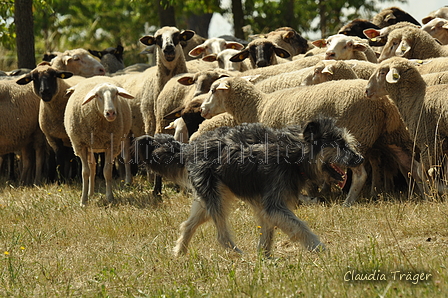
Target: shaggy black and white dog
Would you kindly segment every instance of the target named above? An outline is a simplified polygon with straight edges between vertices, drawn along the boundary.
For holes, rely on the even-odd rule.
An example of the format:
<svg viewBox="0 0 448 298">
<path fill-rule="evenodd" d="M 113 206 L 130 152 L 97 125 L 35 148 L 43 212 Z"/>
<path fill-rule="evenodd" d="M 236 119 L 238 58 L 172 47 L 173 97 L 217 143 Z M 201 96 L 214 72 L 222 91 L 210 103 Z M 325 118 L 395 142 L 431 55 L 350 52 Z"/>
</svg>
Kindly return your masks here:
<svg viewBox="0 0 448 298">
<path fill-rule="evenodd" d="M 356 166 L 363 162 L 363 157 L 355 150 L 356 141 L 345 129 L 337 127 L 333 119 L 322 117 L 306 124 L 303 130 L 298 126 L 291 126 L 281 129 L 272 129 L 258 123 L 246 124 L 232 128 L 224 127 L 205 133 L 189 144 L 181 144 L 168 135 L 142 136 L 136 140 L 140 160 L 148 163 L 153 171 L 182 185 L 189 185 L 193 190 L 196 197 L 191 208 L 191 215 L 181 226 L 181 235 L 174 250 L 176 254 L 186 253 L 188 245 L 196 229 L 203 223 L 212 219 L 217 229 L 219 243 L 227 248 L 241 252 L 232 240 L 227 221 L 232 200 L 236 197 L 248 203 L 253 209 L 261 227 L 259 247 L 267 257 L 271 255 L 274 232 L 274 226 L 280 228 L 294 241 L 299 241 L 309 250 L 322 250 L 324 246 L 319 239 L 291 210 L 297 202 L 302 188 L 309 182 L 321 182 L 326 176 L 338 181 L 343 180 L 344 168 Z"/>
</svg>

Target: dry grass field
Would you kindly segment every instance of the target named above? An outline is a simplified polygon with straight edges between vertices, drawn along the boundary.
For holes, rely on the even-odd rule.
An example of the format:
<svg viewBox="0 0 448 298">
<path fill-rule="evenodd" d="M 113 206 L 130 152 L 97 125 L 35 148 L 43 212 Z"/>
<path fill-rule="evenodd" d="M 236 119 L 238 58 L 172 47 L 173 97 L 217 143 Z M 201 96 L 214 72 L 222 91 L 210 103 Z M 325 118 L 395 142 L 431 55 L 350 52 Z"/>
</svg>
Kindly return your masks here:
<svg viewBox="0 0 448 298">
<path fill-rule="evenodd" d="M 172 249 L 179 234 L 179 224 L 188 217 L 192 196 L 175 191 L 171 184 L 163 187 L 163 202 L 155 206 L 148 198 L 151 190 L 143 177 L 137 176 L 132 187 L 119 187 L 119 180 L 114 190 L 118 205 L 105 207 L 100 203 L 105 195 L 97 194 L 87 209 L 79 207 L 81 184 L 62 185 L 50 184 L 37 187 L 17 187 L 3 181 L 0 188 L 0 297 L 446 297 L 448 293 L 448 204 L 446 200 L 426 201 L 416 198 L 381 197 L 374 201 L 365 200 L 350 208 L 341 207 L 342 199 L 325 205 L 299 206 L 295 213 L 308 224 L 327 246 L 328 250 L 318 253 L 307 252 L 298 243 L 293 243 L 279 230 L 276 236 L 273 259 L 264 259 L 257 252 L 258 228 L 249 207 L 241 202 L 236 205 L 231 220 L 236 242 L 245 253 L 241 255 L 224 250 L 215 239 L 216 231 L 211 223 L 203 225 L 193 237 L 188 255 L 174 258 Z M 104 194 L 104 183 L 99 179 L 99 190 Z"/>
</svg>

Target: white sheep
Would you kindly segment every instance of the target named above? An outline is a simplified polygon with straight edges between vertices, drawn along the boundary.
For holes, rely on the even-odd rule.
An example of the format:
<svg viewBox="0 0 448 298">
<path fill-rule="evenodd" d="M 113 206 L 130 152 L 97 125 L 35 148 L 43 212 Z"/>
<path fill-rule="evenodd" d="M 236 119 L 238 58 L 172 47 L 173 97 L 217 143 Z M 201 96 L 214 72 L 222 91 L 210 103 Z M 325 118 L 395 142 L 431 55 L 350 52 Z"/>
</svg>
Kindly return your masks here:
<svg viewBox="0 0 448 298">
<path fill-rule="evenodd" d="M 448 47 L 440 45 L 430 34 L 420 29 L 410 27 L 407 27 L 394 30 L 389 34 L 387 43 L 385 44 L 378 61 L 383 61 L 391 57 L 396 56 L 412 59 L 426 59 L 438 57 L 444 57 L 448 56 Z"/>
<path fill-rule="evenodd" d="M 105 75 L 105 70 L 104 66 L 91 55 L 89 53 L 87 50 L 81 48 L 69 50 L 58 54 L 51 60 L 50 64 L 55 68 L 62 71 L 69 71 L 76 75 L 87 77 L 91 77 L 97 75 Z"/>
<path fill-rule="evenodd" d="M 82 165 L 82 187 L 81 206 L 85 206 L 88 202 L 88 198 L 94 194 L 95 178 L 95 170 L 96 166 L 93 154 L 99 152 L 105 152 L 105 163 L 103 172 L 106 183 L 106 198 L 109 203 L 113 203 L 112 180 L 112 166 L 114 159 L 121 151 L 122 142 L 127 138 L 131 127 L 131 110 L 127 100 L 134 98 L 129 92 L 119 86 L 111 79 L 106 83 L 104 79 L 100 80 L 93 78 L 82 82 L 72 88 L 73 91 L 68 102 L 65 113 L 64 122 L 65 127 L 76 155 L 80 157 Z M 129 152 L 125 148 L 124 153 L 125 161 L 129 160 Z"/>
<path fill-rule="evenodd" d="M 404 121 L 408 128 L 412 138 L 421 152 L 421 174 L 423 178 L 431 168 L 439 167 L 444 168 L 445 159 L 448 152 L 444 140 L 448 138 L 448 108 L 446 102 L 446 94 L 448 90 L 448 85 L 443 84 L 426 87 L 426 83 L 412 62 L 399 57 L 394 57 L 382 62 L 372 76 L 366 88 L 366 94 L 370 97 L 374 97 L 387 95 L 397 106 Z M 440 194 L 445 192 L 447 188 L 446 183 L 440 183 L 440 176 L 434 181 Z"/>
<path fill-rule="evenodd" d="M 216 38 L 210 38 L 205 41 L 201 44 L 192 49 L 188 54 L 190 56 L 196 58 L 200 57 L 204 57 L 211 54 L 217 54 L 226 49 L 242 50 L 245 46 L 237 42 L 229 42 L 222 38 L 214 37 Z"/>
<path fill-rule="evenodd" d="M 420 181 L 416 171 L 412 167 L 412 154 L 407 145 L 413 142 L 404 142 L 410 138 L 405 129 L 398 129 L 404 126 L 400 118 L 397 110 L 386 97 L 373 100 L 367 99 L 365 95 L 365 87 L 368 81 L 360 80 L 332 81 L 313 86 L 286 89 L 268 94 L 262 92 L 252 84 L 241 78 L 222 78 L 213 84 L 209 96 L 202 105 L 202 114 L 206 119 L 223 112 L 231 113 L 237 123 L 252 122 L 260 122 L 272 127 L 281 127 L 291 124 L 299 124 L 306 120 L 321 114 L 337 119 L 338 125 L 347 128 L 361 144 L 360 151 L 365 156 L 369 157 L 369 150 L 373 148 L 376 143 L 382 143 L 386 147 L 393 147 L 393 157 L 406 172 L 412 172 L 414 179 Z M 353 168 L 353 181 L 345 202 L 346 205 L 351 205 L 357 198 L 365 182 L 367 175 L 363 165 Z M 387 136 L 393 134 L 396 140 L 392 144 Z M 398 130 L 402 134 L 395 134 Z"/>
<path fill-rule="evenodd" d="M 377 58 L 376 54 L 370 46 L 369 47 L 368 41 L 355 36 L 349 36 L 342 34 L 336 34 L 324 39 L 317 40 L 313 42 L 313 46 L 314 45 L 321 48 L 326 47 L 327 49 L 325 53 L 325 59 L 330 60 L 330 59 L 339 60 L 346 60 L 350 59 L 365 60 L 375 63 L 377 63 Z"/>
<path fill-rule="evenodd" d="M 435 38 L 440 41 L 441 44 L 444 45 L 448 44 L 448 21 L 447 19 L 439 18 L 434 18 L 423 26 L 422 25 L 422 30 L 427 32 L 434 38 Z"/>
<path fill-rule="evenodd" d="M 65 178 L 67 178 L 69 169 L 68 164 L 70 157 L 66 155 L 67 151 L 66 148 L 71 146 L 70 141 L 63 124 L 64 118 L 64 114 L 68 99 L 66 90 L 86 78 L 78 76 L 73 76 L 73 72 L 61 71 L 55 69 L 46 62 L 43 62 L 28 74 L 17 80 L 17 84 L 25 85 L 33 81 L 33 90 L 36 95 L 41 98 L 39 110 L 39 125 L 44 134 L 49 144 L 56 154 L 56 164 L 61 166 L 61 172 Z"/>
<path fill-rule="evenodd" d="M 222 77 L 226 77 L 231 75 L 226 71 L 221 69 L 215 69 L 217 70 L 202 71 L 192 74 L 183 74 L 173 77 L 167 82 L 157 98 L 154 107 L 154 112 L 156 117 L 155 126 L 155 133 L 166 133 L 163 129 L 167 124 L 165 120 L 164 121 L 165 116 L 180 106 L 185 106 L 190 101 L 198 95 L 207 93 L 210 89 L 211 84 L 216 80 Z"/>
<path fill-rule="evenodd" d="M 422 19 L 422 23 L 425 24 L 426 24 L 433 19 L 439 17 L 437 18 L 441 18 L 448 19 L 448 7 L 446 6 L 431 12 L 427 16 Z"/>
<path fill-rule="evenodd" d="M 428 86 L 443 84 L 448 84 L 448 71 L 444 71 L 440 72 L 437 72 L 433 73 L 423 74 L 422 77 L 427 85 Z"/>
</svg>

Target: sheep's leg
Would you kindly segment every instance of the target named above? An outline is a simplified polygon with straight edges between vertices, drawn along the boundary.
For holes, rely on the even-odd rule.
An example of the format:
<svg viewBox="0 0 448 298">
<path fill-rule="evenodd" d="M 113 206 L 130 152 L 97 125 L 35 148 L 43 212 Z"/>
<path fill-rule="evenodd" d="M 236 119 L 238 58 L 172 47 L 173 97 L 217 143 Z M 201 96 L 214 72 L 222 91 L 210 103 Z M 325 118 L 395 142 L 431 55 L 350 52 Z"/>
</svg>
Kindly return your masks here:
<svg viewBox="0 0 448 298">
<path fill-rule="evenodd" d="M 89 184 L 89 194 L 88 192 L 89 197 L 92 197 L 94 194 L 95 183 L 96 173 L 96 160 L 93 152 L 88 152 L 89 164 L 90 171 Z"/>
<path fill-rule="evenodd" d="M 88 200 L 89 182 L 89 178 L 91 175 L 91 171 L 89 163 L 88 150 L 87 148 L 81 148 L 83 149 L 77 151 L 80 152 L 79 158 L 80 157 L 82 165 L 82 189 L 81 202 L 80 204 L 82 207 L 87 205 Z"/>
<path fill-rule="evenodd" d="M 31 158 L 32 150 L 31 151 L 32 145 L 28 145 L 21 149 L 21 155 L 22 167 L 21 165 L 22 170 L 20 178 L 20 182 L 25 185 L 30 184 L 31 180 L 30 178 L 32 166 Z"/>
<path fill-rule="evenodd" d="M 123 150 L 123 158 L 125 169 L 125 183 L 127 184 L 131 184 L 132 182 L 132 177 L 130 159 L 131 161 L 130 145 L 131 147 L 130 141 L 131 143 L 129 135 L 124 139 Z"/>
<path fill-rule="evenodd" d="M 39 144 L 35 150 L 36 158 L 36 164 L 35 173 L 34 184 L 38 185 L 41 183 L 42 179 L 42 172 L 44 164 L 45 158 L 45 150 L 42 145 Z"/>
<path fill-rule="evenodd" d="M 367 174 L 365 168 L 363 164 L 359 165 L 359 166 L 352 168 L 351 169 L 353 173 L 352 177 L 352 181 L 349 192 L 346 199 L 343 204 L 344 206 L 348 207 L 352 205 L 356 200 L 358 198 L 367 178 Z"/>
<path fill-rule="evenodd" d="M 181 224 L 180 228 L 181 232 L 181 236 L 178 238 L 176 246 L 173 250 L 176 255 L 185 254 L 187 251 L 189 243 L 196 230 L 200 225 L 204 223 L 210 219 L 210 217 L 205 208 L 204 202 L 197 198 L 193 201 L 189 217 L 186 221 Z"/>
<path fill-rule="evenodd" d="M 106 185 L 106 198 L 109 203 L 111 203 L 114 201 L 112 189 L 112 170 L 113 160 L 114 160 L 112 152 L 113 148 L 111 148 L 105 151 L 105 160 L 104 164 L 103 173 Z"/>
</svg>

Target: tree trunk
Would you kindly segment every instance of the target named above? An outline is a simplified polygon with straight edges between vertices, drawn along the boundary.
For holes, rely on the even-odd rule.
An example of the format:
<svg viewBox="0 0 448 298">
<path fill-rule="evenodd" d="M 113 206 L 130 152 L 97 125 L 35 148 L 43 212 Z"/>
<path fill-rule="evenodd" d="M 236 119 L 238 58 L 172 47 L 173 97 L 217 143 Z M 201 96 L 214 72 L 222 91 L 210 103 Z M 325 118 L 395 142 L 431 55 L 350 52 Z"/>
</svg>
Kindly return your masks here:
<svg viewBox="0 0 448 298">
<path fill-rule="evenodd" d="M 173 6 L 168 3 L 168 1 L 156 1 L 158 6 L 159 18 L 159 23 L 160 27 L 167 26 L 171 26 L 176 27 L 175 14 L 175 10 Z"/>
<path fill-rule="evenodd" d="M 197 34 L 205 38 L 208 38 L 208 32 L 211 19 L 213 15 L 212 13 L 206 13 L 208 14 L 197 15 L 193 15 L 188 18 L 188 28 L 192 30 Z"/>
<path fill-rule="evenodd" d="M 14 20 L 16 27 L 16 41 L 18 64 L 18 68 L 28 68 L 32 69 L 36 67 L 34 36 L 33 16 L 32 9 L 32 0 L 15 0 L 14 7 L 15 11 Z"/>
<path fill-rule="evenodd" d="M 327 21 L 326 10 L 326 6 L 323 0 L 320 0 L 319 3 L 319 8 L 320 24 L 321 38 L 325 38 L 327 33 Z"/>
<path fill-rule="evenodd" d="M 245 39 L 245 36 L 242 28 L 244 25 L 244 14 L 243 10 L 242 1 L 240 0 L 232 0 L 232 9 L 233 17 L 234 29 L 234 33 L 235 37 L 243 39 Z"/>
</svg>

